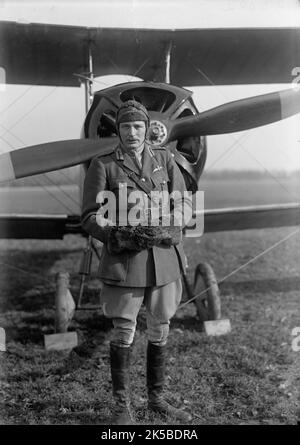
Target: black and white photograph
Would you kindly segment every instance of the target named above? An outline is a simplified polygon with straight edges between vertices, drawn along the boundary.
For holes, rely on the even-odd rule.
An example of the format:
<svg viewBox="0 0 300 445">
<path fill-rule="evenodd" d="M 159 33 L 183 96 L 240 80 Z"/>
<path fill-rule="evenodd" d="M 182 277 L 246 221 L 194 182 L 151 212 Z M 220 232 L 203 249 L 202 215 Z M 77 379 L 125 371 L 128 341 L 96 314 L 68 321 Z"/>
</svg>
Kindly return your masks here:
<svg viewBox="0 0 300 445">
<path fill-rule="evenodd" d="M 0 0 L 0 426 L 59 426 L 93 428 L 99 440 L 200 440 L 203 425 L 300 425 L 300 0 L 48 0 L 37 1 Z"/>
</svg>

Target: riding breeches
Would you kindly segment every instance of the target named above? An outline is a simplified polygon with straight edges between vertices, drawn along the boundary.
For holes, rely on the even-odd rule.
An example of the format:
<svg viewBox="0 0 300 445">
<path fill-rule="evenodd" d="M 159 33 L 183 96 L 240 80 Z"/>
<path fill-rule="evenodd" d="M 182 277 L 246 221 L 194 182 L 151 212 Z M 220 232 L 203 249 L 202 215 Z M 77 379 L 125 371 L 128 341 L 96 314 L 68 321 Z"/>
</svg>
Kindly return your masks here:
<svg viewBox="0 0 300 445">
<path fill-rule="evenodd" d="M 133 341 L 136 328 L 137 317 L 143 302 L 146 308 L 147 336 L 150 342 L 161 346 L 166 344 L 169 331 L 170 320 L 175 313 L 181 300 L 182 290 L 182 284 L 180 278 L 163 286 L 145 287 L 122 287 L 110 285 L 104 283 L 101 293 L 101 299 L 104 315 L 112 320 L 114 328 L 112 342 L 120 346 L 129 346 Z"/>
</svg>

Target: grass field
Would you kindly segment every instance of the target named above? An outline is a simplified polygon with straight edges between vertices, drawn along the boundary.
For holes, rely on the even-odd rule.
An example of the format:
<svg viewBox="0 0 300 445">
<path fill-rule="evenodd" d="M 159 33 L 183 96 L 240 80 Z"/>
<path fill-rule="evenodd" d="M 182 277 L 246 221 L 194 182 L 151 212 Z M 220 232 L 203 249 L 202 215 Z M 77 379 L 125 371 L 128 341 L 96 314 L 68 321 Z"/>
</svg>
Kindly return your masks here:
<svg viewBox="0 0 300 445">
<path fill-rule="evenodd" d="M 278 243 L 298 228 L 289 228 L 208 234 L 199 240 L 189 239 L 184 242 L 189 262 L 188 278 L 192 279 L 194 268 L 199 261 L 208 261 L 214 268 L 217 278 L 221 281 L 222 317 L 231 319 L 232 333 L 221 337 L 205 337 L 192 303 L 178 310 L 171 323 L 169 344 L 167 395 L 174 404 L 183 403 L 193 414 L 192 424 L 296 424 L 298 419 L 300 376 L 300 353 L 292 350 L 292 329 L 300 324 L 299 298 L 300 280 L 300 232 L 296 233 L 284 242 Z M 71 352 L 48 352 L 43 349 L 43 334 L 53 333 L 55 281 L 57 271 L 68 271 L 71 276 L 71 291 L 74 297 L 78 295 L 79 285 L 78 273 L 84 240 L 73 236 L 67 236 L 64 241 L 0 241 L 0 260 L 1 264 L 0 325 L 5 328 L 7 337 L 7 352 L 1 353 L 0 382 L 0 419 L 2 424 L 107 424 L 110 415 L 111 395 L 108 348 L 112 325 L 99 310 L 77 312 L 69 328 L 78 332 L 80 345 Z M 133 363 L 131 374 L 133 384 L 132 399 L 136 421 L 142 424 L 177 424 L 174 420 L 150 416 L 146 409 L 145 372 L 145 320 L 143 310 L 140 315 L 133 350 Z M 99 282 L 96 275 L 98 261 L 94 261 L 92 275 L 87 282 L 84 299 L 87 304 L 99 304 Z M 240 267 L 276 243 L 280 244 L 244 268 Z"/>
</svg>

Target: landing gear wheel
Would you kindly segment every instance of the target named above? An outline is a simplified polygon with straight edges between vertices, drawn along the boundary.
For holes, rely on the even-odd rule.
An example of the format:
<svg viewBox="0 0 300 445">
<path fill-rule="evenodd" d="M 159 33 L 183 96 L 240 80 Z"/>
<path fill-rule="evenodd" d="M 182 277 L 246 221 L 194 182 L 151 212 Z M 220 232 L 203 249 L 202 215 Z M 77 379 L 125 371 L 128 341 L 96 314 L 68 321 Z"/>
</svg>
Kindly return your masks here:
<svg viewBox="0 0 300 445">
<path fill-rule="evenodd" d="M 221 305 L 220 294 L 218 284 L 213 270 L 211 266 L 207 263 L 199 263 L 195 269 L 194 282 L 193 295 L 201 294 L 200 296 L 193 300 L 196 307 L 198 315 L 202 323 L 208 320 L 216 320 L 221 318 Z"/>
</svg>

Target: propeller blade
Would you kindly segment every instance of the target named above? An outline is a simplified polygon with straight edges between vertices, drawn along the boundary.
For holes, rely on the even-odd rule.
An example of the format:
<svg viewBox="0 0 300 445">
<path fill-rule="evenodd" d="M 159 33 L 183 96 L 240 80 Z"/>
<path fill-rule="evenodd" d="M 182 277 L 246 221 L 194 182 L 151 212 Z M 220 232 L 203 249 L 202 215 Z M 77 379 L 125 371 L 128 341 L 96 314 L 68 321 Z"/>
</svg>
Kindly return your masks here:
<svg viewBox="0 0 300 445">
<path fill-rule="evenodd" d="M 241 131 L 265 125 L 284 119 L 300 112 L 300 88 L 296 88 L 243 99 L 225 104 L 201 113 L 197 116 L 187 117 L 168 122 L 168 142 L 186 136 L 215 135 Z"/>
<path fill-rule="evenodd" d="M 0 155 L 0 182 L 11 180 L 61 169 L 79 164 L 89 160 L 98 154 L 104 154 L 109 152 L 117 144 L 114 136 L 109 138 L 93 139 L 79 139 L 58 141 L 32 146 L 27 147 Z"/>
</svg>

